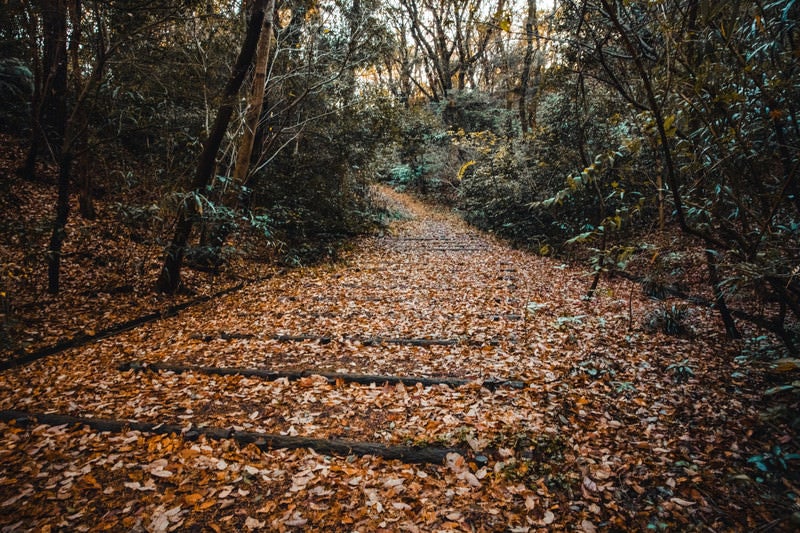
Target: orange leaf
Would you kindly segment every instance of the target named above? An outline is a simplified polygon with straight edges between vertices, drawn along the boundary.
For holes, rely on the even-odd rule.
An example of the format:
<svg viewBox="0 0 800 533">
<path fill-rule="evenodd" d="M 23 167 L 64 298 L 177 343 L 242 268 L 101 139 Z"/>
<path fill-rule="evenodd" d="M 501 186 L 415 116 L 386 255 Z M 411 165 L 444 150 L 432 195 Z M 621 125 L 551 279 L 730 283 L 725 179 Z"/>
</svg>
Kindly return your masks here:
<svg viewBox="0 0 800 533">
<path fill-rule="evenodd" d="M 102 487 L 100 484 L 92 474 L 88 473 L 82 478 L 84 482 L 92 488 L 97 489 L 101 489 Z"/>
<path fill-rule="evenodd" d="M 185 502 L 189 505 L 194 505 L 196 504 L 203 499 L 203 495 L 199 493 L 195 493 L 187 495 L 184 498 Z"/>
<path fill-rule="evenodd" d="M 209 499 L 204 502 L 198 506 L 199 511 L 200 510 L 205 510 L 213 506 L 217 503 L 215 499 Z"/>
</svg>

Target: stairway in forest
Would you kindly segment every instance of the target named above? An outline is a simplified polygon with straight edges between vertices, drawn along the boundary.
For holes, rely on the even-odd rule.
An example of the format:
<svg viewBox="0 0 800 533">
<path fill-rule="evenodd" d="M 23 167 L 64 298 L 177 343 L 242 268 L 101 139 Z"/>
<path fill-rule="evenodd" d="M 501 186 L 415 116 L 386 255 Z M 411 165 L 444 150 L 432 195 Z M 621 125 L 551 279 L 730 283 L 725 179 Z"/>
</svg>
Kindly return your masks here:
<svg viewBox="0 0 800 533">
<path fill-rule="evenodd" d="M 686 342 L 631 333 L 631 316 L 642 316 L 653 303 L 616 282 L 604 280 L 604 293 L 591 302 L 583 301 L 587 278 L 575 269 L 510 248 L 447 214 L 386 189 L 379 194 L 408 215 L 378 235 L 363 238 L 336 263 L 296 269 L 97 339 L 0 371 L 0 529 L 196 531 L 526 531 L 543 528 L 595 530 L 595 523 L 616 530 L 647 529 L 656 496 L 651 481 L 664 479 L 670 494 L 659 506 L 659 523 L 692 525 L 727 519 L 730 513 L 753 514 L 742 499 L 727 505 L 728 489 L 717 482 L 729 461 L 729 445 L 750 431 L 745 417 L 729 416 L 734 400 L 719 381 L 712 396 L 704 393 L 711 379 L 731 373 L 705 371 L 703 384 L 683 383 L 685 394 L 675 394 L 662 373 L 678 353 L 698 370 L 722 359 L 703 356 L 717 349 L 711 334 L 693 339 L 689 355 Z M 717 427 L 724 447 L 698 440 L 686 427 Z M 673 471 L 672 465 L 687 465 L 689 445 L 702 450 L 703 469 Z M 724 506 L 718 511 L 702 502 L 708 493 Z"/>
</svg>

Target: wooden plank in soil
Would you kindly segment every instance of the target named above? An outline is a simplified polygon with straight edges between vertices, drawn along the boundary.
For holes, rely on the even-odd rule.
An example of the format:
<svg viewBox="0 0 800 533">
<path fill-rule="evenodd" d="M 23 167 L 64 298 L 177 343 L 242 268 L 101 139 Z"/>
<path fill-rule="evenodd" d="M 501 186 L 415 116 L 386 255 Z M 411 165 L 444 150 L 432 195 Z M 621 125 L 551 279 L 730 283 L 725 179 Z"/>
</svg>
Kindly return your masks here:
<svg viewBox="0 0 800 533">
<path fill-rule="evenodd" d="M 424 251 L 430 251 L 453 252 L 466 252 L 487 251 L 489 247 L 432 247 L 428 248 L 425 248 Z"/>
<path fill-rule="evenodd" d="M 456 339 L 436 339 L 414 338 L 398 338 L 364 337 L 354 336 L 344 338 L 355 341 L 360 342 L 365 345 L 394 344 L 418 346 L 453 346 L 460 342 Z M 273 336 L 273 339 L 282 342 L 298 342 L 313 341 L 322 344 L 328 344 L 334 340 L 331 336 L 309 335 L 305 334 L 297 335 L 288 335 L 280 334 Z"/>
<path fill-rule="evenodd" d="M 0 420 L 14 423 L 21 426 L 36 423 L 54 426 L 63 425 L 82 425 L 101 432 L 111 432 L 118 433 L 129 430 L 139 431 L 144 433 L 181 435 L 188 440 L 196 439 L 200 434 L 215 440 L 232 439 L 241 444 L 253 444 L 263 450 L 310 448 L 319 453 L 344 456 L 353 455 L 370 455 L 399 460 L 408 463 L 419 463 L 442 464 L 449 453 L 458 453 L 465 456 L 465 449 L 430 446 L 413 447 L 409 446 L 393 446 L 376 443 L 338 439 L 323 439 L 278 435 L 259 432 L 236 431 L 232 429 L 209 427 L 185 427 L 174 424 L 156 424 L 123 420 L 77 417 L 68 415 L 35 413 L 12 410 L 0 411 Z"/>
<path fill-rule="evenodd" d="M 380 385 L 384 384 L 395 385 L 400 383 L 410 386 L 421 384 L 425 386 L 432 386 L 445 385 L 454 388 L 467 385 L 480 383 L 476 380 L 455 378 L 417 377 L 336 373 L 313 371 L 276 371 L 263 369 L 228 367 L 214 367 L 183 365 L 173 365 L 158 363 L 127 362 L 119 366 L 118 371 L 166 371 L 178 374 L 192 372 L 210 375 L 239 375 L 247 377 L 257 377 L 269 380 L 275 380 L 283 378 L 294 381 L 313 376 L 320 376 L 326 379 L 332 385 L 339 381 L 367 385 L 375 384 Z M 482 387 L 492 390 L 502 387 L 522 389 L 526 386 L 523 381 L 490 379 L 480 382 Z"/>
</svg>

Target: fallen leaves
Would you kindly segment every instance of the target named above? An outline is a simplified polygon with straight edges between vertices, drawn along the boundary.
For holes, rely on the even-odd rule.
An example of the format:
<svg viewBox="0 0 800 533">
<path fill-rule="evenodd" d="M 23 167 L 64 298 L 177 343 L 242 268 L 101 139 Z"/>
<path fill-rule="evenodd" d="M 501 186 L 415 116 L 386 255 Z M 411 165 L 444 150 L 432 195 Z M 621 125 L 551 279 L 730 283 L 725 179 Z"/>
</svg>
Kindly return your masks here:
<svg viewBox="0 0 800 533">
<path fill-rule="evenodd" d="M 417 218 L 397 224 L 390 236 L 367 238 L 339 264 L 295 270 L 169 319 L 2 374 L 0 408 L 176 425 L 175 434 L 99 433 L 84 427 L 0 425 L 0 527 L 87 530 L 107 523 L 111 529 L 167 531 L 205 527 L 214 531 L 407 530 L 527 531 L 570 528 L 587 531 L 663 528 L 743 529 L 766 518 L 749 499 L 752 483 L 720 489 L 718 483 L 746 461 L 759 397 L 742 383 L 730 389 L 724 377 L 730 374 L 712 330 L 692 342 L 628 330 L 628 311 L 643 316 L 651 303 L 644 298 L 618 299 L 610 292 L 590 303 L 580 299 L 586 284 L 580 272 L 505 247 L 450 218 L 398 197 Z M 449 454 L 443 464 L 420 466 L 370 456 L 317 454 L 306 449 L 262 451 L 255 446 L 207 439 L 198 429 L 207 427 L 410 446 L 458 446 L 465 452 Z M 308 375 L 296 380 L 183 372 L 120 372 L 118 365 L 133 360 L 164 364 L 414 376 L 449 376 L 472 380 L 466 387 L 358 384 Z M 690 360 L 696 377 L 677 386 L 664 371 L 673 361 Z M 481 387 L 488 379 L 517 379 L 529 384 L 522 389 Z M 375 339 L 448 339 L 448 343 L 377 343 Z"/>
</svg>

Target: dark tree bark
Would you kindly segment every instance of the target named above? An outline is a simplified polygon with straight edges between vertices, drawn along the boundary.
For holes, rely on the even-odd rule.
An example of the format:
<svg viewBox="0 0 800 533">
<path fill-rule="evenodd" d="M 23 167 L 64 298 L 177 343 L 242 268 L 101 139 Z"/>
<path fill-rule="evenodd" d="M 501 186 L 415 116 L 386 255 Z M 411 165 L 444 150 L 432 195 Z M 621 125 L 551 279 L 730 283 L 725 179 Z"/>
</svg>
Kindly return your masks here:
<svg viewBox="0 0 800 533">
<path fill-rule="evenodd" d="M 102 78 L 108 51 L 101 48 L 98 53 L 89 79 L 83 84 L 79 71 L 72 74 L 78 78 L 75 85 L 76 91 L 73 105 L 68 117 L 65 113 L 62 129 L 62 141 L 58 151 L 58 163 L 59 167 L 56 215 L 47 254 L 48 270 L 48 292 L 55 294 L 60 290 L 60 269 L 62 245 L 66 236 L 65 230 L 69 212 L 69 202 L 72 167 L 76 156 L 76 148 L 80 144 L 79 140 L 86 134 L 86 119 L 85 106 L 91 91 L 97 88 Z M 80 3 L 74 2 L 69 10 L 73 26 L 79 24 L 80 16 Z M 62 42 L 64 56 L 66 60 L 66 36 Z M 66 21 L 67 7 L 64 3 L 63 15 Z"/>
<path fill-rule="evenodd" d="M 625 48 L 632 58 L 636 71 L 642 82 L 649 110 L 652 114 L 660 141 L 664 167 L 664 174 L 672 196 L 676 220 L 681 230 L 685 233 L 700 236 L 689 225 L 686 220 L 684 205 L 680 190 L 680 182 L 675 165 L 672 144 L 666 131 L 663 107 L 659 102 L 651 78 L 643 61 L 641 52 L 633 42 L 628 29 L 621 21 L 614 6 L 607 0 L 601 0 L 602 7 L 608 19 L 619 34 Z M 662 178 L 659 174 L 658 191 L 663 189 L 661 182 Z"/>
<path fill-rule="evenodd" d="M 255 62 L 255 70 L 250 91 L 245 118 L 245 129 L 237 151 L 236 164 L 234 168 L 233 179 L 234 189 L 242 186 L 246 183 L 251 162 L 253 149 L 259 121 L 261 117 L 267 78 L 267 73 L 274 30 L 273 21 L 275 6 L 275 0 L 268 0 L 265 12 L 265 16 L 257 48 Z"/>
<path fill-rule="evenodd" d="M 54 161 L 58 161 L 63 141 L 67 116 L 66 96 L 67 90 L 67 0 L 43 0 L 41 5 L 42 17 L 43 44 L 41 68 L 34 93 L 32 109 L 32 134 L 27 156 L 24 164 L 19 170 L 19 174 L 26 179 L 34 179 L 35 165 L 40 150 L 45 147 Z"/>
<path fill-rule="evenodd" d="M 96 212 L 91 192 L 92 183 L 88 160 L 88 118 L 85 108 L 80 108 L 75 115 L 76 128 L 75 149 L 75 172 L 78 176 L 79 210 L 82 217 L 88 220 L 95 220 Z M 79 52 L 81 47 L 82 29 L 82 9 L 81 0 L 71 0 L 69 6 L 69 15 L 72 29 L 69 44 L 69 53 L 72 72 L 72 79 L 74 90 L 74 94 L 79 95 L 83 92 L 83 80 L 80 67 Z"/>
<path fill-rule="evenodd" d="M 166 250 L 164 262 L 157 284 L 157 291 L 173 294 L 180 286 L 180 274 L 185 250 L 197 213 L 196 202 L 190 196 L 203 190 L 209 183 L 213 173 L 218 152 L 234 110 L 235 98 L 244 82 L 248 70 L 254 59 L 265 15 L 267 0 L 256 0 L 253 6 L 244 41 L 230 78 L 223 92 L 223 100 L 218 110 L 216 118 L 201 153 L 189 193 L 179 209 L 174 235 Z"/>
<path fill-rule="evenodd" d="M 43 5 L 43 23 L 45 44 L 43 65 L 45 70 L 45 77 L 42 95 L 41 121 L 48 149 L 57 160 L 62 145 L 66 126 L 67 110 L 67 0 L 47 0 Z"/>
</svg>

